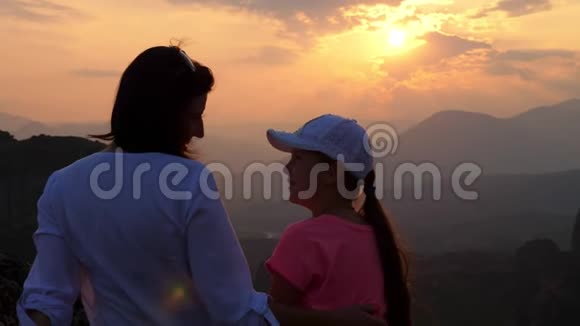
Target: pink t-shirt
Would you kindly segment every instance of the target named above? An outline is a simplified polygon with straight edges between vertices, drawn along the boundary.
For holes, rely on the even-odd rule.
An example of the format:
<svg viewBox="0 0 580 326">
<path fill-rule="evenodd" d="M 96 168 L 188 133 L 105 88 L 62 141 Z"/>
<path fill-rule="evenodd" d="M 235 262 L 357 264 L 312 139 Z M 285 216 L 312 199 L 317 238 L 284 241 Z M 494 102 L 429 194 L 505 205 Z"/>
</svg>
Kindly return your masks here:
<svg viewBox="0 0 580 326">
<path fill-rule="evenodd" d="M 384 316 L 386 309 L 383 272 L 373 231 L 370 226 L 353 223 L 332 215 L 323 215 L 318 217 L 309 219 L 290 225 L 283 234 L 271 258 L 266 262 L 266 266 L 271 273 L 276 273 L 284 278 L 295 287 L 305 293 L 302 304 L 303 307 L 319 310 L 337 309 L 360 304 L 369 304 L 379 308 L 377 316 Z"/>
</svg>

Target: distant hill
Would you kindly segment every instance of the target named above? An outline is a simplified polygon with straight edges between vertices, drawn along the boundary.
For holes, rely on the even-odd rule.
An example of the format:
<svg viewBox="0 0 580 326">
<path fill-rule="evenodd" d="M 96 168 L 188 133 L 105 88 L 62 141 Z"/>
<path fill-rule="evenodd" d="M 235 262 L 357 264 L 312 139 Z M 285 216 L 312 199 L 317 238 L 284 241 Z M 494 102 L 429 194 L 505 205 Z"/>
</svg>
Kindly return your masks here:
<svg viewBox="0 0 580 326">
<path fill-rule="evenodd" d="M 10 144 L 16 141 L 13 136 L 9 133 L 4 131 L 0 131 L 0 146 Z"/>
<path fill-rule="evenodd" d="M 428 181 L 424 185 L 424 199 L 414 200 L 408 179 L 401 200 L 394 200 L 391 189 L 386 191 L 385 205 L 392 213 L 395 223 L 411 248 L 420 252 L 438 252 L 463 249 L 509 251 L 522 241 L 536 237 L 549 237 L 565 248 L 570 242 L 570 231 L 579 205 L 578 196 L 580 192 L 580 169 L 549 174 L 484 175 L 469 189 L 478 191 L 479 199 L 475 201 L 462 201 L 450 191 L 449 181 L 444 181 L 442 200 L 430 200 L 431 186 Z M 17 142 L 4 133 L 0 133 L 0 186 L 1 246 L 14 248 L 14 243 L 20 243 L 27 251 L 31 250 L 30 236 L 35 224 L 36 202 L 50 173 L 103 148 L 103 144 L 76 137 L 62 137 L 38 136 Z M 276 235 L 283 231 L 288 224 L 308 216 L 308 211 L 281 199 L 281 178 L 275 178 L 272 199 L 264 199 L 261 181 L 257 177 L 252 185 L 251 198 L 242 198 L 242 175 L 234 174 L 236 188 L 232 199 L 224 200 L 239 235 Z"/>
<path fill-rule="evenodd" d="M 0 252 L 10 253 L 28 259 L 34 251 L 31 236 L 36 226 L 36 203 L 45 185 L 48 176 L 53 172 L 68 165 L 81 158 L 103 149 L 103 144 L 76 137 L 65 137 L 35 136 L 26 140 L 2 142 L 4 132 L 0 132 Z"/>
<path fill-rule="evenodd" d="M 536 108 L 510 118 L 502 119 L 479 113 L 456 111 L 439 112 L 403 133 L 400 137 L 398 152 L 387 161 L 393 166 L 400 162 L 432 162 L 438 165 L 442 171 L 449 171 L 462 162 L 475 162 L 481 166 L 486 174 L 511 173 L 546 173 L 580 168 L 580 147 L 577 140 L 580 139 L 580 99 L 573 99 L 551 106 Z"/>
<path fill-rule="evenodd" d="M 14 135 L 16 130 L 18 130 L 27 124 L 31 123 L 32 120 L 15 115 L 6 113 L 0 112 L 0 130 L 8 131 Z"/>
<path fill-rule="evenodd" d="M 526 317 L 529 310 L 540 316 L 554 316 L 564 321 L 578 316 L 578 285 L 564 278 L 567 274 L 553 267 L 567 266 L 568 261 L 558 264 L 540 257 L 535 249 L 527 255 L 533 263 L 561 275 L 555 294 L 562 300 L 557 313 L 553 313 L 552 297 L 543 298 L 535 293 L 545 294 L 542 288 L 526 283 L 532 274 L 529 268 L 518 269 L 518 259 L 512 255 L 525 242 L 532 239 L 553 239 L 557 247 L 568 249 L 579 203 L 580 183 L 580 169 L 547 174 L 518 174 L 484 175 L 469 189 L 479 191 L 480 197 L 477 201 L 462 201 L 449 191 L 448 181 L 444 182 L 442 200 L 428 200 L 430 183 L 424 185 L 425 199 L 414 200 L 408 179 L 402 200 L 385 199 L 385 203 L 410 254 L 413 308 L 417 325 L 498 325 L 512 320 L 521 314 Z M 76 137 L 37 136 L 17 142 L 9 133 L 0 131 L 0 247 L 0 261 L 0 306 L 12 314 L 0 311 L 0 324 L 14 319 L 12 315 L 28 265 L 35 253 L 31 236 L 36 227 L 36 202 L 50 173 L 102 148 L 103 144 Z M 306 210 L 279 199 L 279 193 L 275 193 L 272 200 L 260 199 L 261 186 L 252 187 L 252 199 L 236 198 L 225 201 L 251 269 L 257 290 L 269 290 L 270 279 L 263 263 L 271 254 L 277 242 L 276 235 L 284 230 L 288 224 L 307 216 Z M 554 322 L 545 325 L 578 325 L 577 319 L 570 323 Z M 77 311 L 74 324 L 81 326 L 82 314 Z M 551 282 L 541 282 L 548 290 L 552 291 Z M 578 272 L 572 270 L 572 280 L 577 280 Z M 534 302 L 527 302 L 526 298 L 534 298 Z M 235 178 L 239 182 L 240 175 L 236 173 Z"/>
<path fill-rule="evenodd" d="M 397 166 L 397 162 L 432 162 L 437 164 L 443 172 L 449 171 L 462 162 L 475 162 L 483 168 L 485 174 L 549 173 L 580 168 L 580 148 L 576 140 L 580 138 L 580 99 L 572 99 L 555 105 L 535 108 L 509 118 L 497 118 L 486 114 L 460 111 L 447 111 L 439 112 L 414 126 L 408 121 L 392 121 L 400 135 L 397 153 L 387 159 L 388 166 Z M 245 125 L 230 122 L 208 127 L 204 140 L 196 140 L 203 161 L 224 163 L 235 171 L 239 171 L 253 162 L 263 162 L 268 163 L 284 159 L 285 155 L 276 151 L 267 143 L 265 135 L 267 129 L 271 127 L 291 130 L 299 126 L 282 121 L 276 126 L 260 123 Z M 108 131 L 108 122 L 53 124 L 47 124 L 0 112 L 0 130 L 6 130 L 13 134 L 16 139 L 24 139 L 41 134 L 57 136 L 68 136 L 85 137 L 89 134 L 103 133 Z M 364 126 L 371 121 L 360 121 Z"/>
<path fill-rule="evenodd" d="M 234 171 L 239 172 L 249 165 L 255 162 L 270 163 L 284 159 L 286 155 L 272 148 L 266 140 L 266 129 L 273 128 L 284 130 L 293 130 L 299 128 L 299 123 L 284 121 L 274 124 L 259 122 L 247 124 L 242 124 L 235 121 L 226 121 L 211 125 L 206 125 L 206 137 L 200 140 L 195 138 L 194 143 L 201 160 L 207 163 L 221 163 L 226 165 Z M 38 135 L 86 137 L 90 134 L 101 134 L 109 131 L 109 122 L 68 123 L 45 123 L 5 113 L 0 112 L 0 130 L 8 131 L 17 139 L 22 140 Z M 399 130 L 404 130 L 413 122 L 404 120 L 398 120 L 389 122 Z M 366 125 L 372 121 L 361 121 L 361 124 Z"/>
<path fill-rule="evenodd" d="M 69 123 L 44 123 L 18 116 L 0 112 L 0 130 L 8 131 L 17 139 L 24 139 L 39 135 L 62 136 L 66 136 L 85 137 L 90 134 L 105 133 L 108 129 L 108 123 L 103 122 Z"/>
<path fill-rule="evenodd" d="M 580 168 L 580 148 L 576 140 L 580 138 L 580 99 L 573 99 L 555 105 L 535 108 L 509 118 L 498 118 L 482 113 L 458 111 L 447 111 L 439 112 L 410 128 L 411 122 L 399 122 L 393 123 L 400 134 L 398 150 L 395 155 L 388 157 L 386 161 L 390 167 L 397 167 L 399 162 L 412 162 L 416 163 L 429 162 L 435 163 L 444 172 L 448 172 L 461 163 L 466 162 L 474 162 L 482 167 L 485 174 L 508 174 L 529 173 L 538 174 L 569 170 Z M 224 163 L 234 171 L 240 171 L 253 162 L 269 163 L 282 160 L 287 156 L 271 148 L 265 137 L 266 130 L 271 127 L 291 130 L 299 126 L 284 122 L 277 126 L 258 123 L 247 125 L 231 123 L 208 127 L 206 137 L 201 140 L 195 140 L 203 161 Z M 25 139 L 37 134 L 85 137 L 89 134 L 103 133 L 109 130 L 106 122 L 85 123 L 47 124 L 6 114 L 0 113 L 0 128 L 10 132 L 18 139 Z M 370 122 L 360 121 L 364 125 Z"/>
<path fill-rule="evenodd" d="M 4 146 L 0 147 L 0 155 L 2 159 L 0 162 L 0 175 L 12 176 L 16 173 L 24 172 L 22 173 L 34 174 L 50 172 L 63 167 L 73 162 L 78 159 L 95 152 L 102 150 L 105 146 L 101 143 L 76 137 L 55 137 L 42 135 L 33 137 L 20 141 L 16 141 Z"/>
<path fill-rule="evenodd" d="M 461 112 L 443 112 L 435 115 L 402 134 L 397 158 L 419 162 L 427 160 L 437 163 L 445 170 L 464 160 L 471 160 L 483 165 L 484 173 L 470 189 L 479 191 L 479 199 L 475 201 L 462 201 L 452 193 L 448 178 L 444 179 L 442 200 L 413 199 L 410 180 L 406 180 L 404 198 L 400 200 L 393 199 L 391 190 L 387 192 L 386 205 L 393 214 L 393 218 L 410 247 L 420 252 L 464 249 L 511 250 L 520 242 L 530 238 L 543 236 L 552 238 L 563 247 L 569 246 L 569 231 L 580 203 L 580 147 L 575 144 L 580 132 L 576 126 L 580 121 L 580 100 L 571 100 L 555 106 L 534 109 L 509 119 L 499 119 L 487 115 Z M 225 200 L 234 224 L 240 234 L 280 234 L 288 224 L 308 216 L 305 210 L 280 199 L 281 180 L 276 180 L 272 200 L 263 199 L 263 190 L 257 181 L 251 188 L 252 198 L 243 198 L 241 184 L 243 178 L 239 171 L 250 162 L 269 163 L 285 156 L 271 149 L 262 135 L 266 131 L 254 128 L 241 137 L 235 137 L 241 130 L 230 128 L 231 133 L 212 129 L 198 145 L 204 161 L 223 163 L 232 167 L 237 189 L 234 198 Z M 81 138 L 38 136 L 17 142 L 8 135 L 0 132 L 0 214 L 18 227 L 34 225 L 35 202 L 49 173 L 79 158 L 101 149 L 104 145 Z M 424 184 L 425 198 L 430 196 L 430 183 Z"/>
</svg>

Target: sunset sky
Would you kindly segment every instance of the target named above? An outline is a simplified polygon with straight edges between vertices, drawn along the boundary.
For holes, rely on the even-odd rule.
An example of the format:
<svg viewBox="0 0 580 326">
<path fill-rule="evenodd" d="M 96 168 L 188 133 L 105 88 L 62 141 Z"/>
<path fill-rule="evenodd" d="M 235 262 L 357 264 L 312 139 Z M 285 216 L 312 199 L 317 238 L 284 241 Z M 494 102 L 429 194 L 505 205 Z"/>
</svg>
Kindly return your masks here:
<svg viewBox="0 0 580 326">
<path fill-rule="evenodd" d="M 214 123 L 280 122 L 301 121 L 323 112 L 333 112 L 366 120 L 420 120 L 437 111 L 451 109 L 480 111 L 503 117 L 512 115 L 535 106 L 553 104 L 580 95 L 580 0 L 432 0 L 315 0 L 207 0 L 0 0 L 0 39 L 3 45 L 0 55 L 0 111 L 43 121 L 103 121 L 108 119 L 120 75 L 129 62 L 141 51 L 154 45 L 168 45 L 172 38 L 185 40 L 185 50 L 194 58 L 211 67 L 217 75 L 217 86 L 208 103 L 207 120 Z"/>
</svg>

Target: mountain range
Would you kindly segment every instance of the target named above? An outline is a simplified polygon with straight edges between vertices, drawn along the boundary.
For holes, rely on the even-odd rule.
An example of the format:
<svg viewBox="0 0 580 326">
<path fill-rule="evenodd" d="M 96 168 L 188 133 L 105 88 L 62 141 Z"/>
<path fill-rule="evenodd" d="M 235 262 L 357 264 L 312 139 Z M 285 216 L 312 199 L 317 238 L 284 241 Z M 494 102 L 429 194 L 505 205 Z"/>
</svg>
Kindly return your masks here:
<svg viewBox="0 0 580 326">
<path fill-rule="evenodd" d="M 86 137 L 90 134 L 106 133 L 108 127 L 108 123 L 102 122 L 65 123 L 45 123 L 11 114 L 0 112 L 0 130 L 10 132 L 15 138 L 20 140 L 29 138 L 38 135 L 65 136 Z"/>
<path fill-rule="evenodd" d="M 498 118 L 487 114 L 463 111 L 444 111 L 436 113 L 419 123 L 409 127 L 409 122 L 394 125 L 399 132 L 399 140 L 397 152 L 384 160 L 393 170 L 403 162 L 412 162 L 417 164 L 428 162 L 436 164 L 443 173 L 449 173 L 459 164 L 465 162 L 473 162 L 480 166 L 485 174 L 546 173 L 569 170 L 580 167 L 580 146 L 576 143 L 580 136 L 580 99 L 572 99 L 553 105 L 534 108 L 509 118 Z M 266 141 L 265 132 L 270 126 L 263 124 L 251 125 L 223 125 L 210 127 L 206 138 L 196 141 L 196 146 L 199 150 L 203 161 L 224 163 L 235 171 L 240 171 L 246 166 L 254 162 L 268 163 L 284 159 L 285 155 L 272 149 Z M 8 131 L 18 139 L 24 139 L 39 134 L 84 137 L 88 134 L 102 133 L 108 130 L 107 122 L 47 124 L 0 112 L 0 130 Z M 281 129 L 286 128 L 292 130 L 292 127 L 284 125 Z"/>
<path fill-rule="evenodd" d="M 497 118 L 486 114 L 458 111 L 446 111 L 437 113 L 401 134 L 397 153 L 386 160 L 393 167 L 402 162 L 412 162 L 416 163 L 431 162 L 435 164 L 443 171 L 450 172 L 462 162 L 473 162 L 479 165 L 485 174 L 520 173 L 547 173 L 580 168 L 580 147 L 578 143 L 580 136 L 580 99 L 573 99 L 551 106 L 538 107 L 509 118 Z"/>
<path fill-rule="evenodd" d="M 452 111 L 438 113 L 401 134 L 398 152 L 386 162 L 434 162 L 446 172 L 462 161 L 471 160 L 483 166 L 483 174 L 469 189 L 478 193 L 478 200 L 465 201 L 454 194 L 447 178 L 442 181 L 442 198 L 431 199 L 432 180 L 426 179 L 423 185 L 423 199 L 413 199 L 413 183 L 405 179 L 402 199 L 393 198 L 393 189 L 387 186 L 384 202 L 393 223 L 409 255 L 416 320 L 418 325 L 509 325 L 516 314 L 530 312 L 563 319 L 575 316 L 572 322 L 552 321 L 545 325 L 578 325 L 578 269 L 560 248 L 568 251 L 572 246 L 577 261 L 580 244 L 580 200 L 580 162 L 576 142 L 580 120 L 580 100 L 571 100 L 552 106 L 537 108 L 510 118 L 500 119 L 483 114 Z M 42 126 L 21 118 L 0 114 L 0 251 L 28 262 L 35 256 L 31 235 L 36 228 L 36 203 L 50 173 L 103 148 L 104 144 L 77 137 L 29 136 L 38 133 L 79 135 L 92 132 L 89 125 L 78 124 Z M 280 199 L 277 193 L 268 201 L 259 196 L 261 189 L 255 186 L 250 199 L 236 197 L 225 202 L 255 278 L 255 286 L 261 290 L 269 290 L 269 275 L 262 264 L 277 244 L 277 235 L 291 223 L 307 217 L 308 211 Z M 260 129 L 249 130 L 239 137 L 240 130 L 211 131 L 207 139 L 199 143 L 200 153 L 210 161 L 221 161 L 241 167 L 244 160 L 272 160 L 283 157 L 269 148 Z M 19 290 L 14 280 L 22 281 L 26 273 L 10 276 L 25 265 L 5 264 L 6 256 L 0 255 L 0 306 L 7 306 L 5 298 L 11 293 L 17 299 Z M 16 139 L 1 129 L 6 126 L 18 126 Z M 530 277 L 546 277 L 538 286 L 530 282 Z M 242 177 L 238 170 L 233 176 L 238 183 Z"/>
</svg>

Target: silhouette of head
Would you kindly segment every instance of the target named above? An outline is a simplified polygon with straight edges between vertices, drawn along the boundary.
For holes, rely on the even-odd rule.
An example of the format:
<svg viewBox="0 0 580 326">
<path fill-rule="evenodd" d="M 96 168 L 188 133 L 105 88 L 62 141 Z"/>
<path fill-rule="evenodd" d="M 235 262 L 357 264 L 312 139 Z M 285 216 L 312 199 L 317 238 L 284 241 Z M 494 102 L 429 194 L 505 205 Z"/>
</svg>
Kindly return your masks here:
<svg viewBox="0 0 580 326">
<path fill-rule="evenodd" d="M 214 84 L 214 76 L 209 68 L 193 60 L 178 46 L 157 46 L 146 50 L 136 57 L 123 73 L 119 86 L 111 117 L 111 130 L 108 134 L 92 136 L 101 139 L 111 141 L 117 146 L 128 152 L 158 152 L 181 156 L 188 156 L 187 145 L 193 137 L 202 138 L 204 134 L 202 114 L 205 109 L 207 94 L 211 91 Z"/>
</svg>

